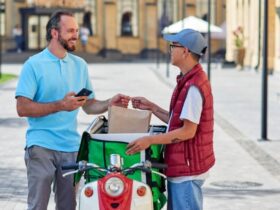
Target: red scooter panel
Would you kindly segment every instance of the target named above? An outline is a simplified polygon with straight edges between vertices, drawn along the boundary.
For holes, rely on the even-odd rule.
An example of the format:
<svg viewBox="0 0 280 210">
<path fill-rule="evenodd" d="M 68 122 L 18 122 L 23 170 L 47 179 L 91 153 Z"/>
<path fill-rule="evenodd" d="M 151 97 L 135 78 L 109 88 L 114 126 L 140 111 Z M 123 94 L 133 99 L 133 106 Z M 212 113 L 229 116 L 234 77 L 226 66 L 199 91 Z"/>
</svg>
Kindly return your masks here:
<svg viewBox="0 0 280 210">
<path fill-rule="evenodd" d="M 99 203 L 100 210 L 130 210 L 132 195 L 133 180 L 129 179 L 123 175 L 119 173 L 112 173 L 97 181 L 99 182 L 98 183 Z"/>
</svg>

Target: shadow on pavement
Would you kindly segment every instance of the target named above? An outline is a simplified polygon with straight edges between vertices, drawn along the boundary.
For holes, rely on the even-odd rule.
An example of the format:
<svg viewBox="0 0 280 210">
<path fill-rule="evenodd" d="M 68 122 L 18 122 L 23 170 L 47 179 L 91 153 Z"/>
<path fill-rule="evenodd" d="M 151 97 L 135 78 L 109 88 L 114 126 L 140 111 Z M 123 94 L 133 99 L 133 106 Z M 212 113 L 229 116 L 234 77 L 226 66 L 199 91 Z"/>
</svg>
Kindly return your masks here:
<svg viewBox="0 0 280 210">
<path fill-rule="evenodd" d="M 25 119 L 19 118 L 0 118 L 0 126 L 3 127 L 16 127 L 14 128 L 21 127 L 26 127 L 27 125 L 27 123 Z"/>
<path fill-rule="evenodd" d="M 0 168 L 0 178 L 1 182 L 0 187 L 0 200 L 17 200 L 17 202 L 26 202 L 27 189 L 26 174 L 26 170 L 24 169 L 1 168 Z"/>
<path fill-rule="evenodd" d="M 1 87 L 1 91 L 11 91 L 11 92 L 15 92 L 16 89 L 15 87 L 5 87 L 5 86 Z M 8 82 L 4 84 L 7 84 Z M 10 81 L 9 81 L 10 82 Z"/>
<path fill-rule="evenodd" d="M 228 200 L 235 199 L 245 199 L 248 197 L 260 197 L 276 195 L 280 194 L 280 188 L 279 190 L 273 189 L 221 189 L 205 187 L 203 190 L 206 197 L 209 197 L 223 199 L 230 199 Z"/>
</svg>

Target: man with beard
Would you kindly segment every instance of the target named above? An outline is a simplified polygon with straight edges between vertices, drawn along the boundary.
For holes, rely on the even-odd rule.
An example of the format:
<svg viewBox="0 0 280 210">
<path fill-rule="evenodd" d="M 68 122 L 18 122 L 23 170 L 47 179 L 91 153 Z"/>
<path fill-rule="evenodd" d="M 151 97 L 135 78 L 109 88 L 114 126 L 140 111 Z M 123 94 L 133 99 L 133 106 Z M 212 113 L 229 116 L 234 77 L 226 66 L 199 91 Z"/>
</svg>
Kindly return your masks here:
<svg viewBox="0 0 280 210">
<path fill-rule="evenodd" d="M 73 177 L 62 178 L 61 165 L 67 163 L 75 162 L 78 149 L 79 149 L 80 137 L 77 131 L 77 116 L 80 106 L 88 114 L 98 114 L 104 112 L 112 105 L 127 107 L 130 97 L 119 94 L 105 101 L 100 101 L 95 98 L 94 92 L 88 96 L 81 96 L 75 97 L 76 93 L 83 88 L 86 88 L 93 91 L 89 76 L 86 62 L 83 59 L 67 52 L 75 50 L 79 32 L 77 23 L 71 12 L 59 11 L 52 15 L 46 26 L 48 45 L 43 51 L 31 57 L 25 62 L 20 76 L 15 95 L 17 100 L 17 111 L 19 116 L 28 118 L 29 127 L 26 134 L 26 142 L 25 161 L 27 169 L 28 189 L 28 210 L 47 210 L 52 184 L 55 195 L 56 207 L 57 210 L 74 210 L 76 206 L 75 195 L 75 191 L 73 185 Z"/>
</svg>

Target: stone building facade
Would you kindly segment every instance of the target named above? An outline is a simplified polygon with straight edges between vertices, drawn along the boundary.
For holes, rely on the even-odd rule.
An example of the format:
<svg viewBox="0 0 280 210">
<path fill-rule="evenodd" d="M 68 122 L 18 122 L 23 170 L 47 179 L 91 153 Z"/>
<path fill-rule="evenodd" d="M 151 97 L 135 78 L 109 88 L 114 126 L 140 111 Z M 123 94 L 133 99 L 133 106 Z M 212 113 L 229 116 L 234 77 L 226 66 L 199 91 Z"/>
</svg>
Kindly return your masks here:
<svg viewBox="0 0 280 210">
<path fill-rule="evenodd" d="M 23 29 L 26 50 L 38 50 L 46 47 L 45 34 L 45 25 L 53 11 L 63 8 L 72 10 L 77 18 L 79 25 L 82 25 L 85 21 L 89 28 L 91 33 L 87 47 L 87 51 L 92 53 L 109 54 L 139 54 L 148 55 L 160 49 L 166 53 L 166 43 L 162 40 L 160 31 L 167 25 L 191 15 L 196 16 L 201 18 L 206 15 L 208 9 L 207 4 L 208 0 L 16 0 L 12 1 L 6 0 L 0 0 L 5 2 L 4 32 L 4 36 L 6 40 L 4 48 L 8 49 L 11 41 L 11 33 L 12 29 L 15 24 L 20 24 Z M 217 24 L 221 24 L 225 19 L 225 0 L 219 0 L 211 5 L 212 15 L 212 23 Z M 214 43 L 213 52 L 223 45 Z"/>
<path fill-rule="evenodd" d="M 264 6 L 265 1 L 263 0 L 256 1 L 250 0 L 227 0 L 227 17 L 226 15 L 227 23 L 227 35 L 226 46 L 227 52 L 226 56 L 227 60 L 231 61 L 235 59 L 234 52 L 236 48 L 234 41 L 236 37 L 232 34 L 238 27 L 242 27 L 244 36 L 245 59 L 244 62 L 247 67 L 255 68 L 257 70 L 262 68 L 262 54 L 263 50 Z M 280 71 L 280 42 L 277 38 L 280 34 L 280 0 L 267 0 L 268 10 L 268 69 L 271 74 L 274 71 Z"/>
</svg>

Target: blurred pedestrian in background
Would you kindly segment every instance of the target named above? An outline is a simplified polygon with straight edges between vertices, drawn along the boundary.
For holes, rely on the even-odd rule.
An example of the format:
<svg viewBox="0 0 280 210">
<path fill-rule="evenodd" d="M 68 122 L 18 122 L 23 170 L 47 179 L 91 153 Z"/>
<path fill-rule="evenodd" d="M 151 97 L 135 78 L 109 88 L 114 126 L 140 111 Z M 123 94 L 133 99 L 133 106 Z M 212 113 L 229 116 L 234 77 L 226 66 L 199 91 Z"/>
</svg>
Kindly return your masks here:
<svg viewBox="0 0 280 210">
<path fill-rule="evenodd" d="M 86 48 L 88 41 L 88 37 L 90 33 L 89 29 L 87 28 L 85 24 L 83 24 L 80 29 L 80 38 L 82 46 L 83 51 L 85 52 L 87 51 Z"/>
<path fill-rule="evenodd" d="M 16 44 L 16 50 L 18 53 L 22 52 L 22 45 L 23 41 L 22 36 L 22 30 L 20 26 L 18 25 L 20 24 L 16 24 L 12 31 L 12 36 L 14 37 Z"/>
</svg>

